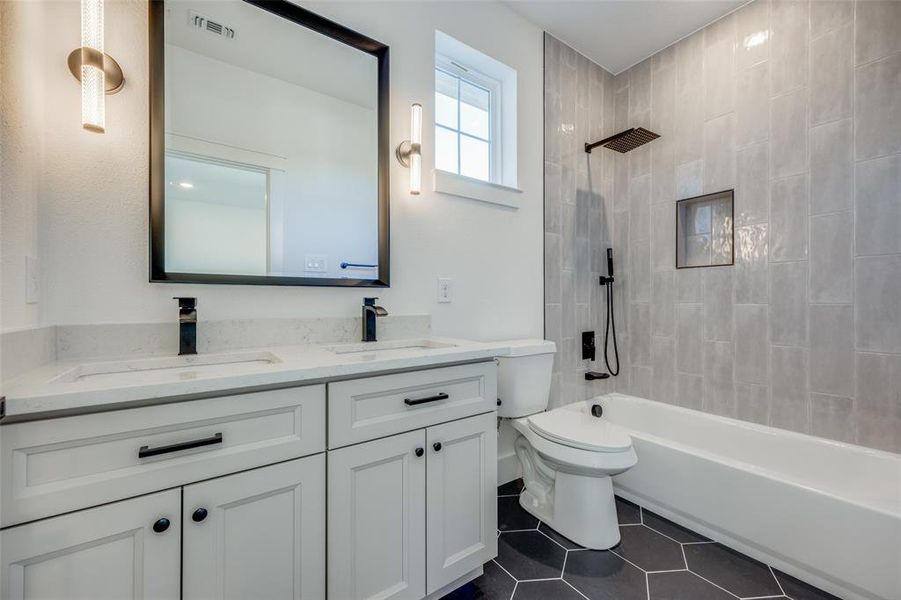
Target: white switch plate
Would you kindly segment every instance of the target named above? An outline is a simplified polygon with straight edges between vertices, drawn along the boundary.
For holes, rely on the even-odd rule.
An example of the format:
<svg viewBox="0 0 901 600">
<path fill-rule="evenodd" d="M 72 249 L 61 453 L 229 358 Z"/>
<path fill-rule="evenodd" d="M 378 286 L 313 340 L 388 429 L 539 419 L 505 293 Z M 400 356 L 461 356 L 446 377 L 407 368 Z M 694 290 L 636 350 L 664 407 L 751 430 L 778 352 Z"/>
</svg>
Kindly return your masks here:
<svg viewBox="0 0 901 600">
<path fill-rule="evenodd" d="M 39 276 L 40 272 L 39 263 L 37 257 L 25 256 L 25 275 L 26 279 L 25 286 L 25 301 L 29 304 L 34 304 L 39 302 L 40 292 L 40 280 Z"/>
<path fill-rule="evenodd" d="M 305 256 L 305 271 L 312 272 L 327 272 L 328 268 L 328 259 L 327 255 L 315 255 L 309 254 Z"/>
<path fill-rule="evenodd" d="M 449 278 L 438 278 L 437 299 L 438 303 L 451 303 L 453 298 L 453 280 Z"/>
</svg>

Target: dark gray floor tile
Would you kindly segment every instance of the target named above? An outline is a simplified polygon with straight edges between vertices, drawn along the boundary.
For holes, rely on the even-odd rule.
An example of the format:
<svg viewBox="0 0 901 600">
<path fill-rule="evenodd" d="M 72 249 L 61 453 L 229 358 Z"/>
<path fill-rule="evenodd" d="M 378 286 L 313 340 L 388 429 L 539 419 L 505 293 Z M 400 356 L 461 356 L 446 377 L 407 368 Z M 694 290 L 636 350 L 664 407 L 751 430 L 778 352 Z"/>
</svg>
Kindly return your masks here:
<svg viewBox="0 0 901 600">
<path fill-rule="evenodd" d="M 561 580 L 554 580 L 552 581 L 524 582 L 518 583 L 514 596 L 514 600 L 585 600 L 578 592 Z"/>
<path fill-rule="evenodd" d="M 533 529 L 538 528 L 539 520 L 524 510 L 519 503 L 519 498 L 515 496 L 498 497 L 498 529 L 502 531 L 526 529 Z"/>
<path fill-rule="evenodd" d="M 522 478 L 520 478 L 504 484 L 498 487 L 498 495 L 518 495 L 524 488 L 524 484 Z"/>
<path fill-rule="evenodd" d="M 643 523 L 647 526 L 681 543 L 699 542 L 710 541 L 709 539 L 686 528 L 647 510 L 643 508 Z"/>
<path fill-rule="evenodd" d="M 591 600 L 647 600 L 647 592 L 645 574 L 640 570 L 609 551 L 599 551 L 586 550 L 569 552 L 563 578 Z"/>
<path fill-rule="evenodd" d="M 630 562 L 647 571 L 677 570 L 686 568 L 680 544 L 642 525 L 620 527 L 621 541 L 619 545 L 615 546 L 612 550 Z"/>
<path fill-rule="evenodd" d="M 546 534 L 552 539 L 567 549 L 581 549 L 581 546 L 558 533 L 545 523 L 542 522 L 539 526 L 539 530 Z"/>
<path fill-rule="evenodd" d="M 794 600 L 841 600 L 840 598 L 812 586 L 796 578 L 775 569 L 772 569 L 786 595 Z"/>
<path fill-rule="evenodd" d="M 689 569 L 712 582 L 741 597 L 768 596 L 777 596 L 783 594 L 775 579 L 767 566 L 762 563 L 719 544 L 708 544 L 686 545 L 684 549 Z"/>
<path fill-rule="evenodd" d="M 502 569 L 492 560 L 484 565 L 484 574 L 445 596 L 440 600 L 510 600 L 516 583 L 514 579 Z"/>
<path fill-rule="evenodd" d="M 635 504 L 618 496 L 615 496 L 618 521 L 620 525 L 629 524 L 641 523 L 641 515 L 639 507 Z"/>
<path fill-rule="evenodd" d="M 649 600 L 735 600 L 733 596 L 688 571 L 660 573 L 652 573 L 648 575 L 649 593 Z"/>
<path fill-rule="evenodd" d="M 565 550 L 538 531 L 502 533 L 498 539 L 498 555 L 495 561 L 518 580 L 553 578 L 560 577 L 566 555 Z"/>
</svg>

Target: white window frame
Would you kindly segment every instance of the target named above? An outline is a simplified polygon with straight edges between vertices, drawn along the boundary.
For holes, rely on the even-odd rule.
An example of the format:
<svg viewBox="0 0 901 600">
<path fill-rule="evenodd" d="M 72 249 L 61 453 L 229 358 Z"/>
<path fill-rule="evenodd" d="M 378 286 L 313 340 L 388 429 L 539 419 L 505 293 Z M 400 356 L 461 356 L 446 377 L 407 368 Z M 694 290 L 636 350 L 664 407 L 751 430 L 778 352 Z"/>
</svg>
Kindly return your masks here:
<svg viewBox="0 0 901 600">
<path fill-rule="evenodd" d="M 457 134 L 457 170 L 455 175 L 466 176 L 461 173 L 461 150 L 460 137 L 465 136 L 486 142 L 489 146 L 489 176 L 486 182 L 498 184 L 503 182 L 503 148 L 502 125 L 503 121 L 502 108 L 502 93 L 503 87 L 501 82 L 461 63 L 445 55 L 437 54 L 435 61 L 435 71 L 442 71 L 458 79 L 457 98 L 457 129 L 451 128 L 439 123 L 436 117 L 434 125 Z M 465 82 L 476 87 L 486 90 L 489 94 L 489 138 L 485 139 L 462 131 L 460 120 L 460 107 L 461 103 L 459 82 Z"/>
</svg>

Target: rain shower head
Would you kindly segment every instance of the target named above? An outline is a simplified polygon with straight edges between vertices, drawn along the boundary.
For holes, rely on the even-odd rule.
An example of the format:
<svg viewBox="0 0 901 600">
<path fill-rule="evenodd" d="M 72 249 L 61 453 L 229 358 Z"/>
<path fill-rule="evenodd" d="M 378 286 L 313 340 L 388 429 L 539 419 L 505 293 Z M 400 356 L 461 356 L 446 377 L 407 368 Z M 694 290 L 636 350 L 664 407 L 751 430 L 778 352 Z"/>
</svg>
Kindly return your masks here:
<svg viewBox="0 0 901 600">
<path fill-rule="evenodd" d="M 638 147 L 661 136 L 643 128 L 639 127 L 624 131 L 594 143 L 585 143 L 585 149 L 586 153 L 591 153 L 594 148 L 600 146 L 606 147 L 621 153 L 625 153 Z"/>
</svg>

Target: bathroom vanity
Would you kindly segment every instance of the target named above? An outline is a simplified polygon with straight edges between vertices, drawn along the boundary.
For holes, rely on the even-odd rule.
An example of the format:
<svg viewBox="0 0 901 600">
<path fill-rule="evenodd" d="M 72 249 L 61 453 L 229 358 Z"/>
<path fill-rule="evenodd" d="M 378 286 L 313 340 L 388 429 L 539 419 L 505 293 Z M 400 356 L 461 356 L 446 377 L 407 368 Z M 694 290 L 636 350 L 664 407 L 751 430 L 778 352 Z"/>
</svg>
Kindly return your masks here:
<svg viewBox="0 0 901 600">
<path fill-rule="evenodd" d="M 2 470 L 0 515 L 4 598 L 41 597 L 147 598 L 410 598 L 437 597 L 482 573 L 482 565 L 496 555 L 496 355 L 502 348 L 472 342 L 421 340 L 364 345 L 285 347 L 265 351 L 75 364 L 50 364 L 19 379 L 8 390 L 0 436 Z"/>
</svg>

